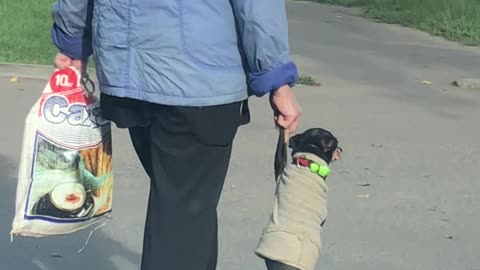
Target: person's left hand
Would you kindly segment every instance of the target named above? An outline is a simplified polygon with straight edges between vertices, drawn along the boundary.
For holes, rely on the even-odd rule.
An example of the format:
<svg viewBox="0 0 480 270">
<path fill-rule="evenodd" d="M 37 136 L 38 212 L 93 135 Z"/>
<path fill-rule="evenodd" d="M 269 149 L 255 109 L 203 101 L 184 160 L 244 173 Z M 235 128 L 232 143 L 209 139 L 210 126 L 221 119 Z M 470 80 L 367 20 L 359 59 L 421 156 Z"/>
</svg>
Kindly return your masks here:
<svg viewBox="0 0 480 270">
<path fill-rule="evenodd" d="M 298 127 L 301 113 L 301 108 L 297 101 L 293 92 L 290 86 L 286 85 L 271 93 L 270 97 L 270 101 L 272 108 L 274 111 L 274 116 L 275 124 L 286 129 L 291 133 L 295 133 Z"/>
</svg>

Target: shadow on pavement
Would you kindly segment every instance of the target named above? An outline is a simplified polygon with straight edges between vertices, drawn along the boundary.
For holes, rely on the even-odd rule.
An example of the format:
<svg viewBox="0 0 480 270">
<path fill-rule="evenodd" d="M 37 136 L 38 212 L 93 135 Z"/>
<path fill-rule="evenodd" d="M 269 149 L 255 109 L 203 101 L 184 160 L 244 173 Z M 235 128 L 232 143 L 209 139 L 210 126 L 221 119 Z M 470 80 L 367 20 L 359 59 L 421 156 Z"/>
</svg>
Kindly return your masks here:
<svg viewBox="0 0 480 270">
<path fill-rule="evenodd" d="M 139 268 L 140 259 L 140 255 L 125 248 L 121 243 L 107 238 L 100 230 L 94 233 L 83 253 L 76 252 L 82 247 L 86 240 L 90 231 L 89 229 L 72 235 L 43 238 L 33 238 L 15 237 L 13 243 L 11 243 L 9 233 L 11 229 L 11 225 L 14 215 L 14 211 L 17 177 L 17 162 L 9 159 L 0 153 L 0 191 L 2 191 L 0 198 L 0 251 L 0 270 L 62 270 L 66 269 L 73 270 L 88 270 L 92 269 L 111 270 L 135 270 Z"/>
</svg>

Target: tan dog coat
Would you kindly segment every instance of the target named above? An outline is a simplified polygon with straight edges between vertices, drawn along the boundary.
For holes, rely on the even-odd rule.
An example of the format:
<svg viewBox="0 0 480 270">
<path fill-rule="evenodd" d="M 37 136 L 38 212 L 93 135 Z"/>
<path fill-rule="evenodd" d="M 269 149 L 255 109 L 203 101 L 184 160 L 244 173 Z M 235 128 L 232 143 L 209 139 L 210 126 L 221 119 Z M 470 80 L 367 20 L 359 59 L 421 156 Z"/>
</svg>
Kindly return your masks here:
<svg viewBox="0 0 480 270">
<path fill-rule="evenodd" d="M 290 162 L 278 179 L 273 209 L 268 224 L 264 230 L 257 248 L 255 252 L 258 256 L 283 263 L 304 270 L 314 270 L 316 265 L 321 247 L 321 241 L 320 236 L 322 229 L 321 225 L 327 217 L 327 186 L 323 178 L 314 173 L 310 172 L 308 168 L 300 167 Z M 308 153 L 298 153 L 293 157 L 303 156 L 321 165 L 327 165 L 327 163 L 318 157 Z"/>
</svg>

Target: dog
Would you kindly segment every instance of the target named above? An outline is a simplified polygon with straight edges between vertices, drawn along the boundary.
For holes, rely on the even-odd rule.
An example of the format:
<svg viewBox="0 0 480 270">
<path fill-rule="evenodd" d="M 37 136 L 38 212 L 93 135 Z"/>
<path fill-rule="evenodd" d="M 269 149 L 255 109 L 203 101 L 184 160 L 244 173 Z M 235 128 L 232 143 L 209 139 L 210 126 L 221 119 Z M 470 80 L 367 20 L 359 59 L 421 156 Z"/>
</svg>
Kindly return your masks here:
<svg viewBox="0 0 480 270">
<path fill-rule="evenodd" d="M 255 251 L 256 255 L 265 260 L 268 270 L 314 270 L 317 262 L 321 247 L 320 235 L 327 216 L 327 190 L 326 179 L 330 171 L 329 166 L 331 162 L 339 159 L 343 150 L 339 147 L 337 138 L 329 131 L 319 128 L 307 129 L 304 133 L 293 136 L 287 143 L 291 149 L 292 162 L 287 163 L 287 151 L 286 140 L 282 142 L 285 138 L 281 131 L 277 148 L 275 164 L 275 173 L 277 183 L 274 204 L 272 212 Z"/>
</svg>

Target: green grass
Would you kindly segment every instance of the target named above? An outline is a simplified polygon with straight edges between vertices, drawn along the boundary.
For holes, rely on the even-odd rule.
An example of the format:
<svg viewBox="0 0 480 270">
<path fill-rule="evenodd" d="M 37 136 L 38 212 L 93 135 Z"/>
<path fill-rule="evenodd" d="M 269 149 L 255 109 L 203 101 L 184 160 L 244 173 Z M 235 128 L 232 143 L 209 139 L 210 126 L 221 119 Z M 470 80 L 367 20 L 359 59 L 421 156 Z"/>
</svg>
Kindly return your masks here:
<svg viewBox="0 0 480 270">
<path fill-rule="evenodd" d="M 355 6 L 359 6 L 365 4 L 363 3 L 364 1 L 362 0 L 311 0 L 311 1 L 325 4 L 340 5 L 350 7 Z"/>
<path fill-rule="evenodd" d="M 467 45 L 480 45 L 480 0 L 312 0 L 317 2 L 350 6 L 355 5 L 364 7 L 365 15 L 383 22 L 417 28 L 435 35 L 444 37 L 449 40 L 460 42 Z"/>
<path fill-rule="evenodd" d="M 298 82 L 299 85 L 312 86 L 320 86 L 321 84 L 312 77 L 313 76 L 307 75 L 300 75 Z"/>
<path fill-rule="evenodd" d="M 480 0 L 313 0 L 311 1 L 333 4 L 338 4 L 348 6 L 363 6 L 366 16 L 385 22 L 399 24 L 420 29 L 427 32 L 469 45 L 480 45 Z M 43 64 L 51 64 L 56 51 L 50 39 L 50 31 L 52 23 L 51 14 L 51 6 L 54 0 L 0 0 L 0 62 L 9 62 Z"/>
<path fill-rule="evenodd" d="M 51 7 L 54 0 L 0 0 L 0 62 L 32 63 L 33 64 L 52 64 L 53 58 L 55 54 L 55 49 L 51 41 L 50 35 L 50 31 L 52 24 L 51 11 Z"/>
</svg>

